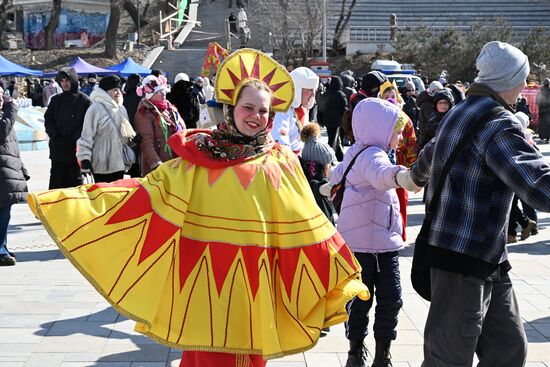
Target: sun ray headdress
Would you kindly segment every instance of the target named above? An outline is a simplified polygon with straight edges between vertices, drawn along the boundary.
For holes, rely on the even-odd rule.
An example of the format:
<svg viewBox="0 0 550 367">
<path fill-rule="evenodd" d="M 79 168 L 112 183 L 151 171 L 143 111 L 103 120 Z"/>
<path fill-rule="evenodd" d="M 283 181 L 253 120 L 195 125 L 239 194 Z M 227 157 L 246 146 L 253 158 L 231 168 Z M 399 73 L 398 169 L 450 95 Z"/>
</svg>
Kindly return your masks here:
<svg viewBox="0 0 550 367">
<path fill-rule="evenodd" d="M 171 146 L 180 156 L 189 157 L 199 154 L 205 157 L 204 164 L 212 166 L 212 164 L 234 165 L 261 155 L 271 150 L 275 144 L 271 136 L 272 120 L 271 115 L 266 129 L 262 131 L 253 137 L 244 136 L 238 130 L 233 121 L 233 108 L 236 104 L 242 88 L 251 80 L 257 80 L 264 84 L 269 89 L 271 96 L 270 112 L 286 112 L 290 107 L 294 98 L 294 83 L 292 77 L 285 68 L 270 57 L 257 50 L 247 48 L 238 50 L 230 55 L 219 67 L 216 75 L 215 88 L 216 101 L 225 104 L 224 111 L 225 121 L 219 124 L 216 130 L 191 130 L 184 136 L 179 134 L 171 138 Z"/>
</svg>

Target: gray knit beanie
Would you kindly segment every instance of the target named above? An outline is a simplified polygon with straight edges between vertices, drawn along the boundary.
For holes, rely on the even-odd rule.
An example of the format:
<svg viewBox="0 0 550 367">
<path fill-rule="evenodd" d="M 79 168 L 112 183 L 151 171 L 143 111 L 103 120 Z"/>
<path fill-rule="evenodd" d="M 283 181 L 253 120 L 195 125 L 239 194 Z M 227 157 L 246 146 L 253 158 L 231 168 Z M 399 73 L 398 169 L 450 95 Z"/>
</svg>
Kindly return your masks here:
<svg viewBox="0 0 550 367">
<path fill-rule="evenodd" d="M 479 71 L 476 82 L 487 86 L 496 92 L 501 92 L 511 90 L 518 86 L 521 82 L 526 80 L 530 71 L 528 57 L 519 49 L 509 44 L 497 41 L 493 41 L 486 44 L 482 49 L 476 61 L 476 67 Z"/>
<path fill-rule="evenodd" d="M 335 154 L 332 148 L 328 144 L 311 137 L 305 141 L 303 149 L 301 153 L 302 158 L 307 161 L 314 161 L 322 165 L 330 164 L 335 158 Z"/>
</svg>

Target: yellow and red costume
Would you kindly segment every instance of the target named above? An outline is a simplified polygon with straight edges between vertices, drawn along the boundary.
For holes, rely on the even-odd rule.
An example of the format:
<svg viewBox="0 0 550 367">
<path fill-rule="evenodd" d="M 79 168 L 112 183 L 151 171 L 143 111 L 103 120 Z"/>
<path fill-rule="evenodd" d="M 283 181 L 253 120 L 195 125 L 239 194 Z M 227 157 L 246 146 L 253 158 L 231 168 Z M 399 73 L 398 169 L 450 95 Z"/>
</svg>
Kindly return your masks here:
<svg viewBox="0 0 550 367">
<path fill-rule="evenodd" d="M 142 179 L 132 179 L 29 194 L 29 204 L 64 254 L 103 296 L 122 314 L 138 322 L 136 329 L 159 342 L 185 351 L 182 366 L 265 366 L 265 359 L 280 357 L 309 349 L 316 344 L 322 328 L 347 320 L 345 304 L 357 294 L 367 298 L 366 288 L 360 281 L 360 268 L 343 240 L 317 206 L 297 157 L 291 151 L 276 144 L 263 144 L 262 149 L 226 159 L 211 144 L 216 133 L 204 130 L 193 130 L 171 136 L 169 143 L 178 158 L 168 161 Z"/>
</svg>

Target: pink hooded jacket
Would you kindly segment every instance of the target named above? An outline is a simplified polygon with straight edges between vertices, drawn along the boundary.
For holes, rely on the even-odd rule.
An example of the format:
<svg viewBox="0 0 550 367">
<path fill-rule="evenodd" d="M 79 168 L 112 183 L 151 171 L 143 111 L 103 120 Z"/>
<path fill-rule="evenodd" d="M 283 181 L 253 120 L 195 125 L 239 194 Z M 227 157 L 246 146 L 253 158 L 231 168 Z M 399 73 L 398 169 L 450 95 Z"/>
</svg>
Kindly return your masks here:
<svg viewBox="0 0 550 367">
<path fill-rule="evenodd" d="M 398 186 L 395 181 L 395 176 L 400 167 L 391 163 L 388 157 L 389 145 L 397 120 L 399 108 L 390 102 L 374 98 L 367 98 L 358 103 L 353 112 L 352 121 L 352 127 L 356 141 L 345 154 L 343 162 L 335 168 L 329 182 L 334 185 L 339 183 L 350 162 L 363 148 L 368 147 L 359 156 L 347 176 L 343 201 L 337 227 L 351 250 L 355 252 L 374 253 L 395 251 L 403 248 L 402 231 L 402 223 L 398 198 L 395 190 Z"/>
</svg>

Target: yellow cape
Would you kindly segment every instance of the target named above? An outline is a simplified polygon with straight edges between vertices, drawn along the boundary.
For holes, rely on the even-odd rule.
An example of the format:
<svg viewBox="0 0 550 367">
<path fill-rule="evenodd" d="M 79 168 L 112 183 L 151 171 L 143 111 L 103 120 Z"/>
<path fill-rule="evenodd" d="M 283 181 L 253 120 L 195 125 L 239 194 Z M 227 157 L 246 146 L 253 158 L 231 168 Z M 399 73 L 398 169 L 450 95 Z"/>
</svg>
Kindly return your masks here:
<svg viewBox="0 0 550 367">
<path fill-rule="evenodd" d="M 267 358 L 275 358 L 309 349 L 316 344 L 322 328 L 347 320 L 344 304 L 358 294 L 367 299 L 366 287 L 360 282 L 360 267 L 342 239 L 317 206 L 297 159 L 289 150 L 274 150 L 257 158 L 231 167 L 214 169 L 196 165 L 180 158 L 167 162 L 141 180 L 133 179 L 30 194 L 28 203 L 65 255 L 91 283 L 120 313 L 138 322 L 137 329 L 160 343 L 186 350 L 209 351 L 243 354 L 260 354 Z"/>
</svg>

